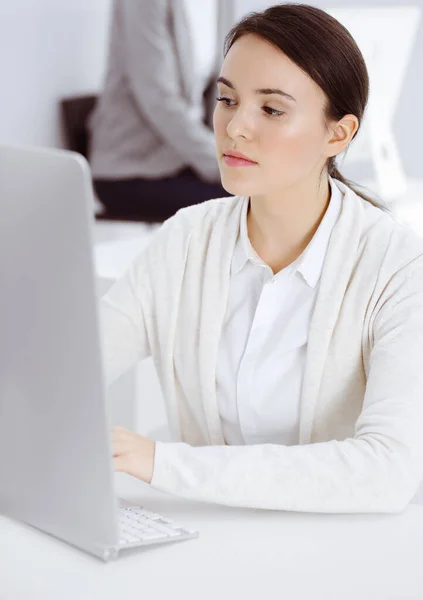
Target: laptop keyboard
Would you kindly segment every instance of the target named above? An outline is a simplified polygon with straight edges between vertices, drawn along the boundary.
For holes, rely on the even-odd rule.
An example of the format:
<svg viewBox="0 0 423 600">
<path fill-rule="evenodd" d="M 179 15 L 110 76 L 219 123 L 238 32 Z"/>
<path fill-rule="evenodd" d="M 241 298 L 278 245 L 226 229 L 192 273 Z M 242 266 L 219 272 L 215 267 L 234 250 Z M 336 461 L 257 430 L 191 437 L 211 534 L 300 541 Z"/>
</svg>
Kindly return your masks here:
<svg viewBox="0 0 423 600">
<path fill-rule="evenodd" d="M 119 547 L 127 547 L 141 545 L 154 542 L 171 541 L 182 539 L 196 538 L 199 534 L 198 531 L 181 526 L 171 520 L 164 517 L 157 513 L 152 512 L 140 507 L 124 507 L 119 509 L 118 518 L 120 532 Z"/>
</svg>

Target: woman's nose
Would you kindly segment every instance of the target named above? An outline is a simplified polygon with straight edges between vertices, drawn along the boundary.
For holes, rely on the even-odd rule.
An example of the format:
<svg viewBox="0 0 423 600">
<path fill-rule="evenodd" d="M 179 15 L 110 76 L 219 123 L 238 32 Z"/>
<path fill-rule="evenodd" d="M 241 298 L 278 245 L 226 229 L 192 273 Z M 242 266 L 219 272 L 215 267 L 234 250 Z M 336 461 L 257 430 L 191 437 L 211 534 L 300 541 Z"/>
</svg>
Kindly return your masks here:
<svg viewBox="0 0 423 600">
<path fill-rule="evenodd" d="M 252 125 L 251 120 L 245 112 L 241 110 L 237 110 L 233 115 L 227 126 L 227 132 L 230 137 L 234 139 L 238 137 L 243 137 L 246 139 L 250 139 L 252 136 Z"/>
</svg>

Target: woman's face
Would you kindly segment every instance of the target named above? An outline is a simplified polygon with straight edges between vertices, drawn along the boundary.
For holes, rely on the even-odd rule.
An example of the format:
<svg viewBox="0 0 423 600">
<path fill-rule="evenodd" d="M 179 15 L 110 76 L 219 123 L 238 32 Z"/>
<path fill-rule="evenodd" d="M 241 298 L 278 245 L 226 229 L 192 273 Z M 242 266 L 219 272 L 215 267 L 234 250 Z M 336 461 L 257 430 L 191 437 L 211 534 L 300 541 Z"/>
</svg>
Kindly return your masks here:
<svg viewBox="0 0 423 600">
<path fill-rule="evenodd" d="M 238 39 L 228 52 L 223 63 L 218 84 L 219 96 L 225 100 L 217 102 L 214 114 L 214 127 L 219 164 L 223 186 L 229 193 L 237 195 L 265 195 L 279 192 L 303 181 L 317 169 L 319 173 L 327 158 L 325 151 L 330 137 L 324 119 L 325 96 L 323 92 L 311 78 L 277 48 L 257 36 L 249 34 Z M 232 151 L 240 152 L 256 163 L 249 166 L 242 166 L 224 155 Z"/>
</svg>

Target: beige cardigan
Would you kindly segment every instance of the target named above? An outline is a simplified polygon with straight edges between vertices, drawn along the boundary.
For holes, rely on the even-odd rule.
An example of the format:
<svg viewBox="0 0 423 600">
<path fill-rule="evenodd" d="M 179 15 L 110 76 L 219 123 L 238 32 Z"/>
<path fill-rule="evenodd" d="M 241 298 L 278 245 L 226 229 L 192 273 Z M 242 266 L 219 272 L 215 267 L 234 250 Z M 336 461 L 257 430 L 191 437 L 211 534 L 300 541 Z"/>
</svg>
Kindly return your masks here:
<svg viewBox="0 0 423 600">
<path fill-rule="evenodd" d="M 106 376 L 108 384 L 141 359 L 152 354 L 162 388 L 174 442 L 157 442 L 152 487 L 187 498 L 235 506 L 315 512 L 396 512 L 404 509 L 416 492 L 423 477 L 423 239 L 383 211 L 366 202 L 337 180 L 344 196 L 341 214 L 331 235 L 309 333 L 301 405 L 299 445 L 262 444 L 247 446 L 228 446 L 224 443 L 217 406 L 215 372 L 220 330 L 223 322 L 230 278 L 231 259 L 238 232 L 242 198 L 237 196 L 209 201 L 180 210 L 154 233 L 151 241 L 101 301 L 101 318 Z"/>
</svg>

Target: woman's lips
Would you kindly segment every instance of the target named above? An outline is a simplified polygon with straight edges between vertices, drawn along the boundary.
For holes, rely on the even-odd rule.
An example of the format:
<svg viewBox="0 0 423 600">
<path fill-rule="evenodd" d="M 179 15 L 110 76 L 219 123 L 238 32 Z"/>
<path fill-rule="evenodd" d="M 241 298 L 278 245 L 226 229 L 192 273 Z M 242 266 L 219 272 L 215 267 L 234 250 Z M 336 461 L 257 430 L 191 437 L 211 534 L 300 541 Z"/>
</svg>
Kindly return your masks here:
<svg viewBox="0 0 423 600">
<path fill-rule="evenodd" d="M 257 163 L 246 159 L 240 158 L 225 154 L 224 157 L 225 163 L 229 166 L 237 167 L 246 166 L 253 166 L 257 165 Z"/>
</svg>

